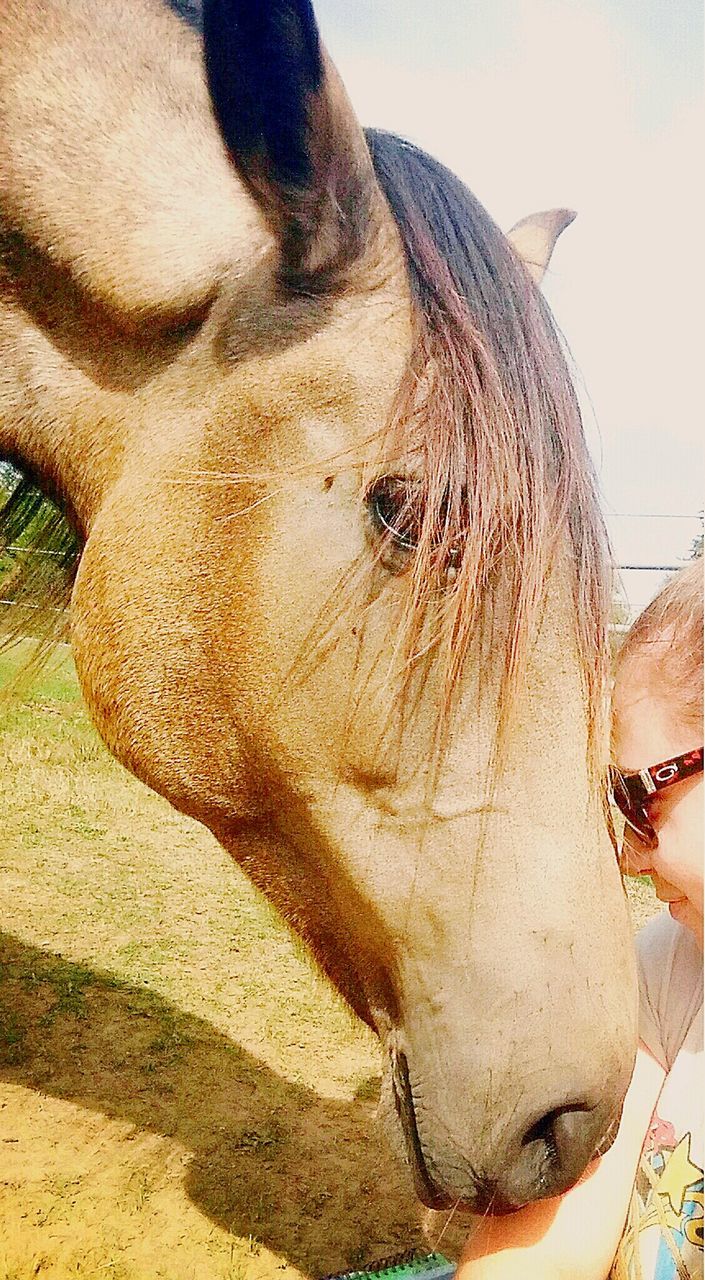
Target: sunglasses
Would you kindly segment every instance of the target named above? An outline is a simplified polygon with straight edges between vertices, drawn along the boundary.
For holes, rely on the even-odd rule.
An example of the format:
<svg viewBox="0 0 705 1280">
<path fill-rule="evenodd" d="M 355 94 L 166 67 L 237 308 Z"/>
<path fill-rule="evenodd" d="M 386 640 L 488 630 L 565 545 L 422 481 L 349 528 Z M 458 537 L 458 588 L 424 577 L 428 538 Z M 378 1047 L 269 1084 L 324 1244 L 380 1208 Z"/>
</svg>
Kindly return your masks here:
<svg viewBox="0 0 705 1280">
<path fill-rule="evenodd" d="M 610 771 L 610 779 L 613 802 L 620 811 L 630 829 L 635 833 L 644 849 L 653 851 L 658 845 L 658 836 L 648 816 L 648 802 L 653 795 L 703 771 L 703 747 L 637 772 L 625 774 L 613 767 Z"/>
</svg>

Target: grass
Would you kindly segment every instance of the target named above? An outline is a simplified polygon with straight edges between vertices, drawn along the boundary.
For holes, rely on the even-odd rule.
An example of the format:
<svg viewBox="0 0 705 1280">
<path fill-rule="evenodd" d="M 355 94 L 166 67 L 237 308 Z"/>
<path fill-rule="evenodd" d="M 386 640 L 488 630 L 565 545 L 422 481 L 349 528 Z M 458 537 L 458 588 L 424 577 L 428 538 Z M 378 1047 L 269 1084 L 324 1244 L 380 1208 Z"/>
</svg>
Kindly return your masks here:
<svg viewBox="0 0 705 1280">
<path fill-rule="evenodd" d="M 52 702 L 77 704 L 81 700 L 75 669 L 68 646 L 62 645 L 50 656 L 37 674 L 31 676 L 31 683 L 29 687 L 21 677 L 34 651 L 34 642 L 26 641 L 0 653 L 0 691 L 16 681 L 22 693 L 22 702 L 17 708 L 20 713 L 23 707 Z"/>
</svg>

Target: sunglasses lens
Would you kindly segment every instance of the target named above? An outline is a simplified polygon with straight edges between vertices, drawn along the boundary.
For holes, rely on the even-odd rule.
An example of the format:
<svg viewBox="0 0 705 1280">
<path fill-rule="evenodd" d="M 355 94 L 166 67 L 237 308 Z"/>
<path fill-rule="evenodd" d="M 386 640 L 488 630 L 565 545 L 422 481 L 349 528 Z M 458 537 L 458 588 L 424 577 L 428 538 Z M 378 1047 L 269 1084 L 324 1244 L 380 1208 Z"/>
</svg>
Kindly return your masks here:
<svg viewBox="0 0 705 1280">
<path fill-rule="evenodd" d="M 658 837 L 643 808 L 635 806 L 624 779 L 618 771 L 614 770 L 611 776 L 613 798 L 616 805 L 624 817 L 626 825 L 625 836 L 626 843 L 633 843 L 629 839 L 630 832 L 637 837 L 639 847 L 643 850 L 654 850 L 658 844 Z"/>
<path fill-rule="evenodd" d="M 643 811 L 630 811 L 629 815 L 624 812 L 625 822 L 625 843 L 634 845 L 636 853 L 641 850 L 652 851 L 658 846 L 658 839 L 657 834 Z M 636 836 L 636 842 L 632 839 Z"/>
<path fill-rule="evenodd" d="M 631 812 L 632 808 L 631 800 L 622 776 L 616 770 L 611 773 L 611 781 L 613 797 L 615 804 L 626 817 Z"/>
</svg>

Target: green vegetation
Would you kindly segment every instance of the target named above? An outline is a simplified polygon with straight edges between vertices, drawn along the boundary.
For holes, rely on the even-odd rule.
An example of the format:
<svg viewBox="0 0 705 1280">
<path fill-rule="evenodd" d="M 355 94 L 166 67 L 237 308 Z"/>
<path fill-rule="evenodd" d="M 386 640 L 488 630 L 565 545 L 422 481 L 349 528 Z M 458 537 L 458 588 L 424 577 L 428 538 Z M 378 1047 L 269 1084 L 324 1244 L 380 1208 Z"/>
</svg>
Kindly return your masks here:
<svg viewBox="0 0 705 1280">
<path fill-rule="evenodd" d="M 35 636 L 41 651 L 67 636 L 67 606 L 79 555 L 78 540 L 60 509 L 42 493 L 29 478 L 6 462 L 0 462 L 0 650 L 14 643 L 18 636 Z"/>
<path fill-rule="evenodd" d="M 69 645 L 61 644 L 47 657 L 40 670 L 32 674 L 31 683 L 22 689 L 22 702 L 15 705 L 20 716 L 25 707 L 52 701 L 62 703 L 79 703 L 81 696 Z M 34 647 L 32 640 L 17 641 L 12 647 L 0 652 L 0 690 L 13 684 L 32 658 Z M 0 718 L 0 730 L 5 722 Z M 5 708 L 6 715 L 10 703 Z"/>
</svg>

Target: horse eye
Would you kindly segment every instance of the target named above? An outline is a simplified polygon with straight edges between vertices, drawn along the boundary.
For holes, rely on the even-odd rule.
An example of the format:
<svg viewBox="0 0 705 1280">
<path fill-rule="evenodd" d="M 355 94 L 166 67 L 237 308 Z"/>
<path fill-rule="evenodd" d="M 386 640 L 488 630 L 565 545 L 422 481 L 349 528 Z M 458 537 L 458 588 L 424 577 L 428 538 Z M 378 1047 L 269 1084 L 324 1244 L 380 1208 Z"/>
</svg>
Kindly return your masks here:
<svg viewBox="0 0 705 1280">
<path fill-rule="evenodd" d="M 401 477 L 387 476 L 376 481 L 369 489 L 366 498 L 367 505 L 375 530 L 391 541 L 395 549 L 411 551 L 418 545 L 421 523 L 421 514 L 418 503 L 418 494 L 410 483 Z"/>
</svg>

